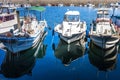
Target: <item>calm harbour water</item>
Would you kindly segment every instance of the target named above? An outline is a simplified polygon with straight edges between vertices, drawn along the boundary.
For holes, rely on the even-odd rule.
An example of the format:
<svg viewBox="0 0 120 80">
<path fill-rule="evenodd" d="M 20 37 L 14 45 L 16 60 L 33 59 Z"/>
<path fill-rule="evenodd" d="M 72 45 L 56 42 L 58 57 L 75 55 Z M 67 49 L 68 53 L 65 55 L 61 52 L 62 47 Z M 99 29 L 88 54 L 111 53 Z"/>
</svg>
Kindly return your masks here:
<svg viewBox="0 0 120 80">
<path fill-rule="evenodd" d="M 49 80 L 120 80 L 120 75 L 119 77 L 120 69 L 120 55 L 117 49 L 117 46 L 113 47 L 109 50 L 105 50 L 101 49 L 94 45 L 91 42 L 88 50 L 88 43 L 81 43 L 77 41 L 69 45 L 67 45 L 64 41 L 60 40 L 57 33 L 56 32 L 53 36 L 52 34 L 52 30 L 53 30 L 55 25 L 62 22 L 64 14 L 68 9 L 71 10 L 78 10 L 80 13 L 80 19 L 86 21 L 87 25 L 87 34 L 90 28 L 90 24 L 92 20 L 96 18 L 96 10 L 91 8 L 81 7 L 46 7 L 46 11 L 42 13 L 42 19 L 46 19 L 49 27 L 51 27 L 51 30 L 47 29 L 48 33 L 44 39 L 35 49 L 31 49 L 23 53 L 15 54 L 10 54 L 9 52 L 7 53 L 2 50 L 0 50 L 0 65 L 1 69 L 0 80 Z M 24 12 L 22 8 L 21 11 L 20 16 L 25 15 L 25 10 Z M 40 13 L 39 12 L 31 12 L 33 13 L 37 13 L 38 19 L 40 15 Z"/>
</svg>

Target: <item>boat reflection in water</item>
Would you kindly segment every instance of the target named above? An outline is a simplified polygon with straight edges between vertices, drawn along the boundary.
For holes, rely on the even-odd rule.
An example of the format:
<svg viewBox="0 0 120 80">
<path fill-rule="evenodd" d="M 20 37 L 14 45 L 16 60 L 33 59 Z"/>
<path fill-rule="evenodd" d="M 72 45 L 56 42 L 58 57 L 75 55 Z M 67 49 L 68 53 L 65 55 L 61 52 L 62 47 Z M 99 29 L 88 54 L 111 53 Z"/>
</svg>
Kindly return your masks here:
<svg viewBox="0 0 120 80">
<path fill-rule="evenodd" d="M 68 44 L 62 40 L 61 39 L 58 45 L 56 50 L 55 48 L 55 56 L 60 59 L 65 66 L 67 66 L 74 60 L 78 59 L 78 58 L 83 56 L 85 51 L 85 43 L 82 43 L 82 44 L 78 41 L 74 42 L 70 44 Z"/>
<path fill-rule="evenodd" d="M 98 47 L 91 42 L 90 44 L 90 48 L 89 59 L 91 64 L 97 67 L 99 71 L 110 71 L 115 69 L 116 65 L 117 51 L 117 46 L 115 46 L 109 49 L 105 50 L 101 48 Z"/>
<path fill-rule="evenodd" d="M 46 47 L 48 46 L 44 45 L 43 46 L 43 42 L 41 40 L 36 46 L 29 49 L 23 52 L 18 53 L 14 54 L 9 52 L 6 53 L 6 56 L 2 64 L 1 65 L 1 75 L 2 73 L 5 77 L 12 78 L 16 78 L 26 74 L 31 75 L 32 75 L 32 70 L 35 64 L 37 58 L 41 58 L 45 55 Z"/>
</svg>

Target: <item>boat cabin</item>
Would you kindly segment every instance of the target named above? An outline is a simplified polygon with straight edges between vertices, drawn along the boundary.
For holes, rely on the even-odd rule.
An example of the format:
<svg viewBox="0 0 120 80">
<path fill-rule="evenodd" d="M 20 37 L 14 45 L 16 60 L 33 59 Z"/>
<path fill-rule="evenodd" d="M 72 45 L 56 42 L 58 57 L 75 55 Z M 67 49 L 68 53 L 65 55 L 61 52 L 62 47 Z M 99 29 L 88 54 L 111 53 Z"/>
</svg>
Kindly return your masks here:
<svg viewBox="0 0 120 80">
<path fill-rule="evenodd" d="M 115 31 L 114 27 L 110 18 L 109 12 L 110 11 L 105 9 L 101 9 L 97 11 L 97 17 L 95 23 L 93 20 L 93 29 L 92 27 L 93 31 L 92 29 L 93 33 L 97 34 L 95 33 L 99 34 L 110 35 L 115 32 Z"/>
<path fill-rule="evenodd" d="M 15 18 L 14 14 L 10 14 L 13 13 L 14 13 L 15 10 L 13 9 L 8 9 L 7 7 L 4 7 L 0 8 L 0 23 L 8 21 L 14 20 Z"/>
<path fill-rule="evenodd" d="M 15 9 L 7 7 L 0 7 L 0 35 L 1 33 L 5 33 L 9 31 L 11 30 L 9 29 L 14 29 L 14 27 L 17 23 L 17 14 L 15 10 Z"/>
<path fill-rule="evenodd" d="M 69 22 L 79 22 L 80 20 L 80 13 L 77 11 L 69 11 L 67 12 L 66 12 L 64 17 L 64 21 Z"/>
<path fill-rule="evenodd" d="M 109 11 L 105 9 L 100 9 L 102 10 L 98 10 L 97 13 L 97 18 L 96 22 L 110 22 L 110 20 Z"/>
<path fill-rule="evenodd" d="M 97 12 L 97 18 L 108 18 L 109 16 L 109 15 L 108 11 L 101 10 Z"/>
</svg>

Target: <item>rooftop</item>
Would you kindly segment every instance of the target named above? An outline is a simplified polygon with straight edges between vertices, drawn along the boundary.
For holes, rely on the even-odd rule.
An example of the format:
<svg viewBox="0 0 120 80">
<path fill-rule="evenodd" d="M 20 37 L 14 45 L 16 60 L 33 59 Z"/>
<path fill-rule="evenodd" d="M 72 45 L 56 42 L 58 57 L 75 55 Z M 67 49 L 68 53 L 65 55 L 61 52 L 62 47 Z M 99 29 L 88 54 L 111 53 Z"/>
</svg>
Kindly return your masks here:
<svg viewBox="0 0 120 80">
<path fill-rule="evenodd" d="M 68 11 L 64 14 L 69 15 L 79 15 L 81 14 L 77 11 Z"/>
</svg>

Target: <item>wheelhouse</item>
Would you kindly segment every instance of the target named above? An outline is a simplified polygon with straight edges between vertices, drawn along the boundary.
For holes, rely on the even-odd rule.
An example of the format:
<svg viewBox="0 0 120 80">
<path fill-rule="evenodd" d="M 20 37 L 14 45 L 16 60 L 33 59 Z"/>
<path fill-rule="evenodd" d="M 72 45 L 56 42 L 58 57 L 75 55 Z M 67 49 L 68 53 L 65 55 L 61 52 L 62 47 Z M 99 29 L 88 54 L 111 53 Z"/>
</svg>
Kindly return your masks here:
<svg viewBox="0 0 120 80">
<path fill-rule="evenodd" d="M 69 11 L 67 12 L 66 12 L 64 17 L 64 21 L 69 22 L 76 22 L 80 21 L 80 13 L 77 11 Z"/>
</svg>

